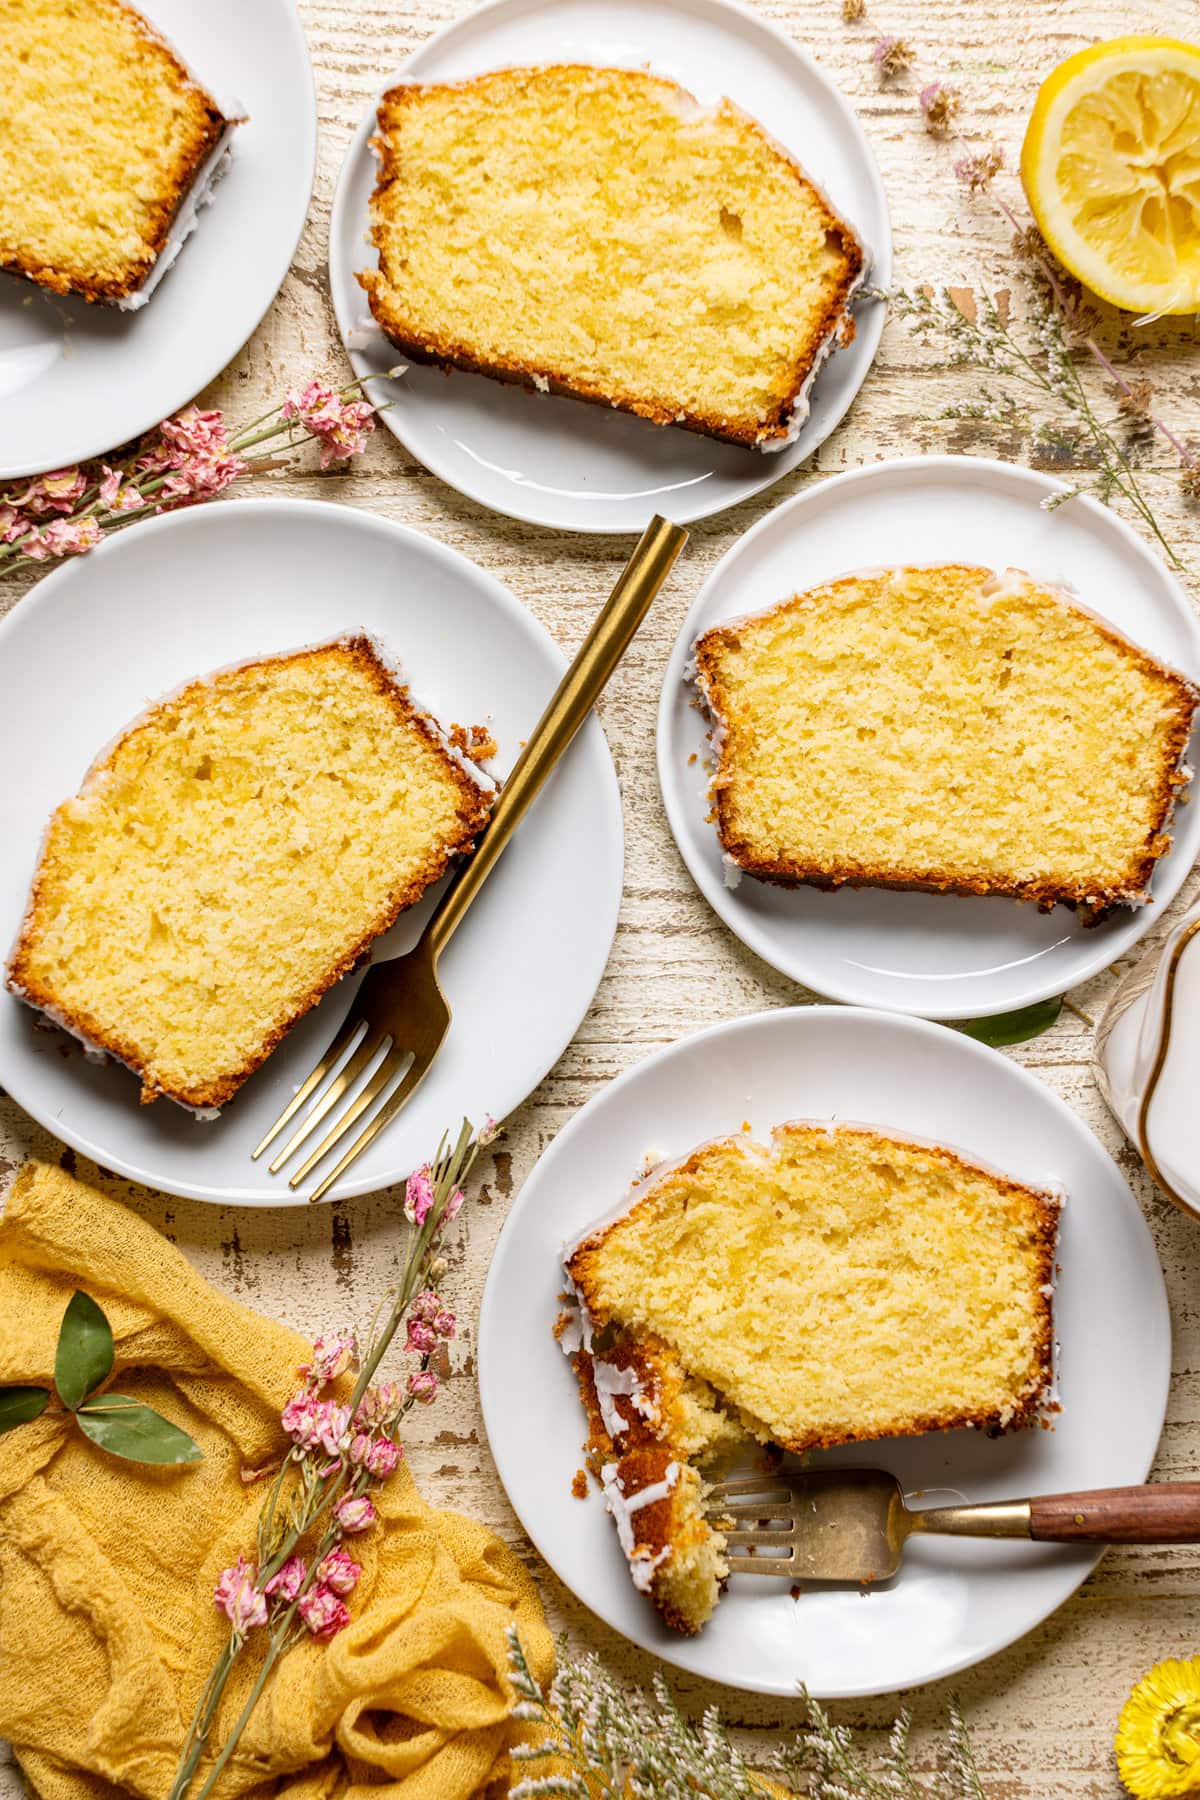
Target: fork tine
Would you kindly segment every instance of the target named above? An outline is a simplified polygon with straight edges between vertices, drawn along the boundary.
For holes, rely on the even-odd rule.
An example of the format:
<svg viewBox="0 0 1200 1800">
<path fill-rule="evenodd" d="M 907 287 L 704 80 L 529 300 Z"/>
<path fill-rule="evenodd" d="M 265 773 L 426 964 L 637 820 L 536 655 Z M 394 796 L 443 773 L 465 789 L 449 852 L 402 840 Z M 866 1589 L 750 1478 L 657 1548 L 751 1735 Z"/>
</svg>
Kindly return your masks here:
<svg viewBox="0 0 1200 1800">
<path fill-rule="evenodd" d="M 391 1048 L 391 1039 L 385 1034 L 374 1032 L 368 1026 L 358 1047 L 290 1139 L 269 1165 L 269 1173 L 277 1173 L 311 1134 L 336 1103 L 349 1089 L 381 1048 Z"/>
<path fill-rule="evenodd" d="M 752 1503 L 741 1503 L 731 1504 L 720 1502 L 713 1504 L 710 1497 L 705 1508 L 707 1515 L 725 1518 L 759 1520 L 776 1519 L 793 1516 L 791 1500 L 770 1502 L 757 1500 Z"/>
<path fill-rule="evenodd" d="M 709 1492 L 710 1499 L 722 1500 L 735 1495 L 775 1500 L 793 1500 L 796 1488 L 785 1477 L 773 1475 L 765 1477 L 744 1476 L 731 1478 L 711 1485 Z"/>
<path fill-rule="evenodd" d="M 310 1197 L 310 1201 L 317 1201 L 368 1146 L 373 1139 L 403 1107 L 430 1067 L 436 1052 L 436 1048 L 422 1063 L 415 1057 L 402 1082 L 330 1173 L 321 1182 Z"/>
<path fill-rule="evenodd" d="M 795 1561 L 790 1557 L 776 1558 L 744 1555 L 742 1556 L 731 1556 L 726 1559 L 731 1573 L 750 1574 L 765 1576 L 796 1577 L 797 1567 Z"/>
<path fill-rule="evenodd" d="M 289 1181 L 289 1186 L 294 1190 L 320 1161 L 336 1146 L 362 1115 L 378 1098 L 394 1077 L 409 1053 L 399 1048 L 393 1043 L 376 1072 Z"/>
<path fill-rule="evenodd" d="M 324 1055 L 252 1153 L 252 1160 L 257 1160 L 345 1052 L 364 1023 L 352 1007 L 341 1029 Z"/>
</svg>

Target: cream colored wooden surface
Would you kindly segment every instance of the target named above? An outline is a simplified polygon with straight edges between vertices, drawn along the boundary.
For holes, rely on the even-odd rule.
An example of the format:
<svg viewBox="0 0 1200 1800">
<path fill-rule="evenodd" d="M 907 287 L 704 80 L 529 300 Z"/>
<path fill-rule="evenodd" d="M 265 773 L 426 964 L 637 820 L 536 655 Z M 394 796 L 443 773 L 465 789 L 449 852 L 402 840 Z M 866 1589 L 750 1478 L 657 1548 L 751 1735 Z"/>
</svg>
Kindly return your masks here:
<svg viewBox="0 0 1200 1800">
<path fill-rule="evenodd" d="M 808 479 L 890 456 L 949 449 L 1006 456 L 1018 448 L 987 427 L 936 422 L 939 409 L 962 397 L 970 378 L 941 366 L 893 319 L 857 405 L 810 469 L 788 477 L 761 499 L 695 529 L 688 555 L 630 651 L 601 709 L 623 789 L 627 841 L 625 905 L 609 969 L 575 1043 L 517 1114 L 490 1165 L 447 1283 L 464 1324 L 447 1392 L 414 1422 L 408 1454 L 427 1497 L 481 1517 L 514 1543 L 537 1571 L 552 1621 L 640 1686 L 649 1682 L 652 1663 L 600 1626 L 542 1567 L 511 1514 L 483 1438 L 474 1377 L 474 1323 L 490 1255 L 512 1197 L 555 1132 L 603 1085 L 662 1043 L 724 1018 L 812 998 L 768 969 L 726 932 L 693 888 L 666 828 L 654 772 L 653 729 L 660 679 L 677 626 L 701 579 L 737 536 Z M 1197 36 L 1196 0 L 1158 0 L 1152 12 L 1127 0 L 872 0 L 864 23 L 844 25 L 838 0 L 753 0 L 757 7 L 810 50 L 856 105 L 885 175 L 897 243 L 897 279 L 905 283 L 1010 279 L 1007 229 L 956 185 L 951 154 L 922 131 L 912 78 L 881 89 L 870 60 L 871 43 L 884 31 L 911 39 L 924 77 L 945 75 L 964 93 L 964 124 L 1016 154 L 1036 83 L 1060 57 L 1092 40 L 1144 27 Z M 1200 1557 L 1187 1550 L 1113 1550 L 1078 1596 L 1028 1639 L 955 1682 L 972 1719 L 985 1787 L 994 1800 L 1117 1795 L 1109 1744 L 1119 1706 L 1131 1682 L 1158 1657 L 1200 1648 Z M 239 419 L 256 415 L 308 372 L 346 378 L 328 297 L 325 247 L 334 180 L 346 146 L 381 79 L 459 8 L 439 0 L 305 0 L 302 10 L 317 76 L 322 141 L 310 220 L 286 283 L 254 340 L 204 397 Z M 305 1331 L 365 1318 L 400 1254 L 397 1193 L 306 1210 L 240 1213 L 163 1197 L 99 1177 L 167 1233 L 214 1283 Z M 370 509 L 430 532 L 496 573 L 570 650 L 620 567 L 623 541 L 560 535 L 487 514 L 440 485 L 380 430 L 352 474 L 280 471 L 259 477 L 254 489 Z M 1073 1106 L 1119 1160 L 1144 1210 L 1166 1268 L 1175 1328 L 1175 1379 L 1157 1472 L 1163 1478 L 1200 1477 L 1200 1232 L 1158 1198 L 1106 1113 L 1088 1070 L 1090 1030 L 1067 1013 L 1052 1033 L 1012 1053 Z M 1200 358 L 1191 320 L 1149 332 L 1140 372 L 1152 374 L 1171 418 L 1197 430 Z M 690 1706 L 717 1700 L 753 1746 L 798 1723 L 800 1708 L 680 1680 L 678 1690 Z M 1154 450 L 1144 482 L 1189 562 L 1200 543 L 1200 512 L 1180 496 L 1172 459 Z M 7 1100 L 1 1101 L 3 1180 L 29 1154 L 72 1159 Z M 881 1725 L 895 1709 L 888 1700 L 836 1708 L 846 1721 Z M 943 1716 L 948 1689 L 935 1686 L 911 1697 L 923 1726 Z M 1074 997 L 1095 1014 L 1117 977 L 1111 971 Z M 20 601 L 21 576 L 0 580 L 0 608 Z M 20 1789 L 15 1771 L 0 1768 L 2 1800 Z"/>
</svg>

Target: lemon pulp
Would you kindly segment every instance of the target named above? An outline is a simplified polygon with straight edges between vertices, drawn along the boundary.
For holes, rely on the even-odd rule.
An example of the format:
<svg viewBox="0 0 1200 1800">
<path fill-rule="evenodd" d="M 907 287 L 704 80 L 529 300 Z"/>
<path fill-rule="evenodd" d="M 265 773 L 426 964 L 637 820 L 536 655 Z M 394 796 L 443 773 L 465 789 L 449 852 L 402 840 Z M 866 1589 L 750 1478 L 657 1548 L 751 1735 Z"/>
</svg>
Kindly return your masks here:
<svg viewBox="0 0 1200 1800">
<path fill-rule="evenodd" d="M 1191 313 L 1200 309 L 1200 50 L 1179 40 L 1134 36 L 1097 45 L 1070 58 L 1051 74 L 1040 90 L 1023 146 L 1021 167 L 1028 198 L 1044 237 L 1063 265 L 1103 297 L 1130 311 Z"/>
</svg>

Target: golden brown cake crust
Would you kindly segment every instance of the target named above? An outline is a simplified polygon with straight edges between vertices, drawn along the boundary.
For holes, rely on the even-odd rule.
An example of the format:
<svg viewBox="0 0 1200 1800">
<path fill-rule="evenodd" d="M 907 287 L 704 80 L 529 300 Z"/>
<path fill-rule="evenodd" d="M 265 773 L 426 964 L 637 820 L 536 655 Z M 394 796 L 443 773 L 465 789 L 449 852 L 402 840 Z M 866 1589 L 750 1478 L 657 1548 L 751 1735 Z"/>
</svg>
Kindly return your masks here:
<svg viewBox="0 0 1200 1800">
<path fill-rule="evenodd" d="M 1032 1240 L 1039 1297 L 1037 1337 L 1031 1365 L 1031 1379 L 1015 1406 L 1007 1412 L 958 1410 L 906 1420 L 897 1429 L 869 1433 L 813 1431 L 775 1440 L 780 1448 L 796 1454 L 861 1441 L 871 1441 L 969 1427 L 997 1434 L 1026 1427 L 1045 1415 L 1053 1388 L 1054 1336 L 1052 1304 L 1059 1208 L 1053 1196 L 990 1169 L 986 1171 L 1005 1195 L 1031 1211 L 1037 1223 Z M 600 1299 L 593 1271 L 607 1232 L 654 1196 L 654 1174 L 635 1193 L 628 1211 L 578 1243 L 564 1265 L 595 1331 L 614 1324 L 610 1311 Z M 949 1168 L 976 1171 L 982 1166 L 944 1146 L 920 1143 L 922 1152 Z M 589 1402 L 582 1373 L 579 1382 L 592 1433 L 588 1448 L 601 1445 L 605 1435 L 595 1399 Z M 670 1176 L 693 1176 L 700 1172 L 709 1146 L 704 1145 L 670 1168 Z M 825 1126 L 794 1123 L 777 1128 L 776 1134 L 825 1133 Z M 886 1134 L 839 1124 L 838 1134 L 880 1141 Z"/>
<path fill-rule="evenodd" d="M 1156 775 L 1153 820 L 1126 883 L 1120 891 L 1066 886 L 1037 878 L 1018 883 L 990 875 L 974 880 L 936 868 L 872 867 L 849 863 L 815 866 L 792 858 L 763 859 L 738 833 L 732 815 L 728 774 L 717 756 L 710 787 L 714 821 L 722 850 L 737 867 L 753 877 L 785 888 L 809 886 L 831 891 L 845 886 L 977 896 L 1002 896 L 1033 903 L 1044 913 L 1061 904 L 1078 912 L 1085 927 L 1096 926 L 1129 901 L 1127 896 L 1147 893 L 1157 862 L 1171 849 L 1167 828 L 1180 791 L 1189 780 L 1182 767 L 1200 700 L 1200 690 L 1177 671 L 1159 662 L 1101 618 L 1090 615 L 1100 635 L 1134 656 L 1143 669 L 1167 681 L 1174 689 L 1179 710 L 1164 744 Z M 696 685 L 704 709 L 719 732 L 732 707 L 720 674 L 719 650 L 738 647 L 740 627 L 785 613 L 803 595 L 795 595 L 766 611 L 705 632 L 695 643 Z M 943 565 L 957 572 L 988 576 L 991 571 L 970 565 Z"/>
<path fill-rule="evenodd" d="M 835 333 L 844 347 L 854 340 L 855 324 L 847 309 L 850 295 L 864 274 L 865 256 L 858 238 L 809 180 L 799 163 L 740 107 L 724 102 L 748 127 L 768 141 L 789 168 L 797 184 L 815 195 L 824 214 L 826 233 L 836 238 L 845 260 L 844 272 L 824 311 L 797 349 L 784 396 L 773 414 L 751 429 L 743 422 L 717 414 L 649 403 L 622 390 L 612 390 L 553 369 L 543 369 L 518 358 L 484 358 L 470 346 L 432 332 L 415 336 L 408 321 L 390 310 L 383 269 L 358 272 L 357 279 L 366 291 L 373 316 L 387 338 L 413 362 L 479 374 L 530 390 L 541 390 L 624 411 L 662 425 L 674 425 L 721 441 L 749 448 L 788 440 L 795 400 L 820 362 L 823 350 Z M 452 87 L 464 92 L 486 85 L 495 72 L 453 83 L 403 84 L 385 92 L 378 108 L 379 135 L 371 140 L 381 164 L 372 199 L 372 242 L 382 254 L 382 231 L 376 213 L 391 184 L 403 178 L 403 159 L 388 134 L 399 127 L 404 107 L 427 89 Z M 639 78 L 696 104 L 694 97 L 677 83 L 639 71 Z M 550 65 L 585 75 L 631 73 L 580 64 Z M 503 71 L 518 77 L 540 74 L 539 66 Z"/>
<path fill-rule="evenodd" d="M 445 872 L 453 857 L 469 854 L 488 817 L 492 799 L 448 750 L 429 718 L 413 702 L 406 687 L 398 682 L 365 634 L 337 641 L 404 722 L 416 727 L 444 759 L 447 774 L 457 785 L 460 797 L 457 835 L 438 850 L 404 887 L 394 892 L 370 926 L 303 996 L 286 1019 L 269 1033 L 261 1050 L 217 1083 L 183 1091 L 152 1083 L 136 1046 L 83 1011 L 65 1009 L 29 967 L 28 949 L 46 904 L 44 850 L 34 876 L 29 904 L 8 966 L 7 989 L 75 1034 L 122 1061 L 142 1079 L 141 1104 L 165 1097 L 195 1109 L 220 1108 L 262 1064 L 294 1025 L 365 956 L 372 943 Z M 193 689 L 207 684 L 204 677 L 156 703 L 131 724 L 88 771 L 81 794 L 101 779 L 129 734 L 143 729 Z M 280 656 L 266 656 L 238 666 L 253 670 L 281 662 L 294 663 L 317 657 L 332 646 L 327 644 Z"/>
<path fill-rule="evenodd" d="M 214 150 L 222 134 L 235 120 L 226 118 L 211 95 L 196 80 L 169 43 L 134 7 L 121 0 L 89 0 L 90 5 L 123 15 L 149 51 L 171 67 L 186 95 L 191 121 L 190 140 L 175 159 L 166 179 L 171 200 L 152 203 L 145 230 L 150 248 L 131 261 L 123 278 L 87 277 L 37 263 L 19 252 L 0 261 L 0 271 L 26 278 L 59 296 L 79 295 L 90 303 L 127 299 L 140 289 L 165 247 L 170 228 L 201 167 Z"/>
</svg>

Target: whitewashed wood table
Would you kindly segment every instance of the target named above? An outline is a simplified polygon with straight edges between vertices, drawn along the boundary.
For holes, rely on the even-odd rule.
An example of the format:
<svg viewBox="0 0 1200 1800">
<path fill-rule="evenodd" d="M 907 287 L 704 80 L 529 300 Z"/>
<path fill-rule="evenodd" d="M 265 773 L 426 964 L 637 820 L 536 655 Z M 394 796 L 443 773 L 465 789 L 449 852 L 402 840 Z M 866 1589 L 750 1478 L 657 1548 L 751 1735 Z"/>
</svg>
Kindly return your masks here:
<svg viewBox="0 0 1200 1800">
<path fill-rule="evenodd" d="M 490 1255 L 512 1197 L 545 1147 L 574 1111 L 621 1071 L 681 1034 L 728 1017 L 811 999 L 761 963 L 723 928 L 694 889 L 667 831 L 654 772 L 653 731 L 662 669 L 687 604 L 704 576 L 737 536 L 807 481 L 886 456 L 941 451 L 1027 457 L 1029 447 L 989 426 L 937 418 L 970 381 L 890 319 L 876 365 L 849 417 L 809 468 L 789 476 L 762 498 L 695 529 L 686 557 L 631 649 L 600 710 L 622 785 L 627 838 L 625 898 L 611 962 L 587 1019 L 559 1064 L 513 1118 L 489 1165 L 448 1282 L 462 1324 L 451 1380 L 436 1406 L 415 1416 L 407 1448 L 427 1498 L 478 1516 L 515 1544 L 537 1574 L 552 1623 L 639 1686 L 648 1686 L 653 1664 L 595 1621 L 541 1565 L 506 1503 L 483 1437 L 474 1375 L 474 1324 Z M 811 51 L 856 106 L 884 172 L 896 238 L 900 283 L 1010 284 L 1009 229 L 965 193 L 951 171 L 955 153 L 925 133 L 915 98 L 920 81 L 941 75 L 961 90 L 965 127 L 1015 158 L 1036 84 L 1062 56 L 1092 40 L 1144 28 L 1152 21 L 1130 0 L 872 0 L 862 22 L 845 24 L 839 0 L 755 0 L 759 9 Z M 972 1724 L 985 1788 L 992 1800 L 1113 1799 L 1119 1792 L 1110 1750 L 1117 1711 L 1131 1683 L 1157 1658 L 1200 1648 L 1200 1562 L 1194 1549 L 1115 1549 L 1070 1603 L 1030 1637 L 954 1682 Z M 237 420 L 256 416 L 309 372 L 345 379 L 324 267 L 331 197 L 343 152 L 380 81 L 459 8 L 433 0 L 306 0 L 301 9 L 316 71 L 322 140 L 310 221 L 283 289 L 252 341 L 203 398 Z M 363 1318 L 399 1261 L 398 1193 L 278 1213 L 215 1209 L 135 1188 L 79 1165 L 163 1230 L 213 1283 L 305 1332 Z M 620 568 L 624 541 L 555 534 L 490 515 L 441 485 L 380 430 L 351 473 L 283 470 L 260 475 L 252 489 L 366 508 L 433 534 L 496 573 L 570 651 Z M 1051 1032 L 1011 1052 L 1071 1105 L 1119 1160 L 1145 1212 L 1167 1273 L 1175 1330 L 1174 1384 L 1156 1474 L 1165 1480 L 1200 1477 L 1200 1231 L 1160 1200 L 1105 1110 L 1089 1072 L 1090 1027 L 1067 1011 Z M 1175 420 L 1195 419 L 1200 387 L 1196 321 L 1183 319 L 1148 332 L 1138 364 Z M 676 1689 L 689 1708 L 718 1701 L 751 1750 L 799 1723 L 801 1708 L 678 1679 Z M 1200 511 L 1180 493 L 1177 464 L 1161 443 L 1146 452 L 1143 483 L 1186 564 L 1200 546 Z M 74 1158 L 5 1099 L 0 1102 L 0 1176 L 4 1183 L 29 1153 L 75 1166 Z M 904 37 L 916 53 L 917 73 L 881 85 L 870 52 L 881 34 Z M 930 1729 L 945 1718 L 948 1685 L 913 1693 L 921 1756 L 933 1757 Z M 1157 0 L 1152 27 L 1183 37 L 1196 30 L 1196 0 Z M 873 1728 L 891 1721 L 892 1701 L 836 1706 L 836 1717 Z M 1115 969 L 1072 997 L 1094 1016 L 1116 981 Z M 0 609 L 19 603 L 28 579 L 0 580 Z M 0 1770 L 0 1800 L 21 1791 L 13 1767 Z M 1041 464 L 1065 470 L 1058 451 Z"/>
</svg>

